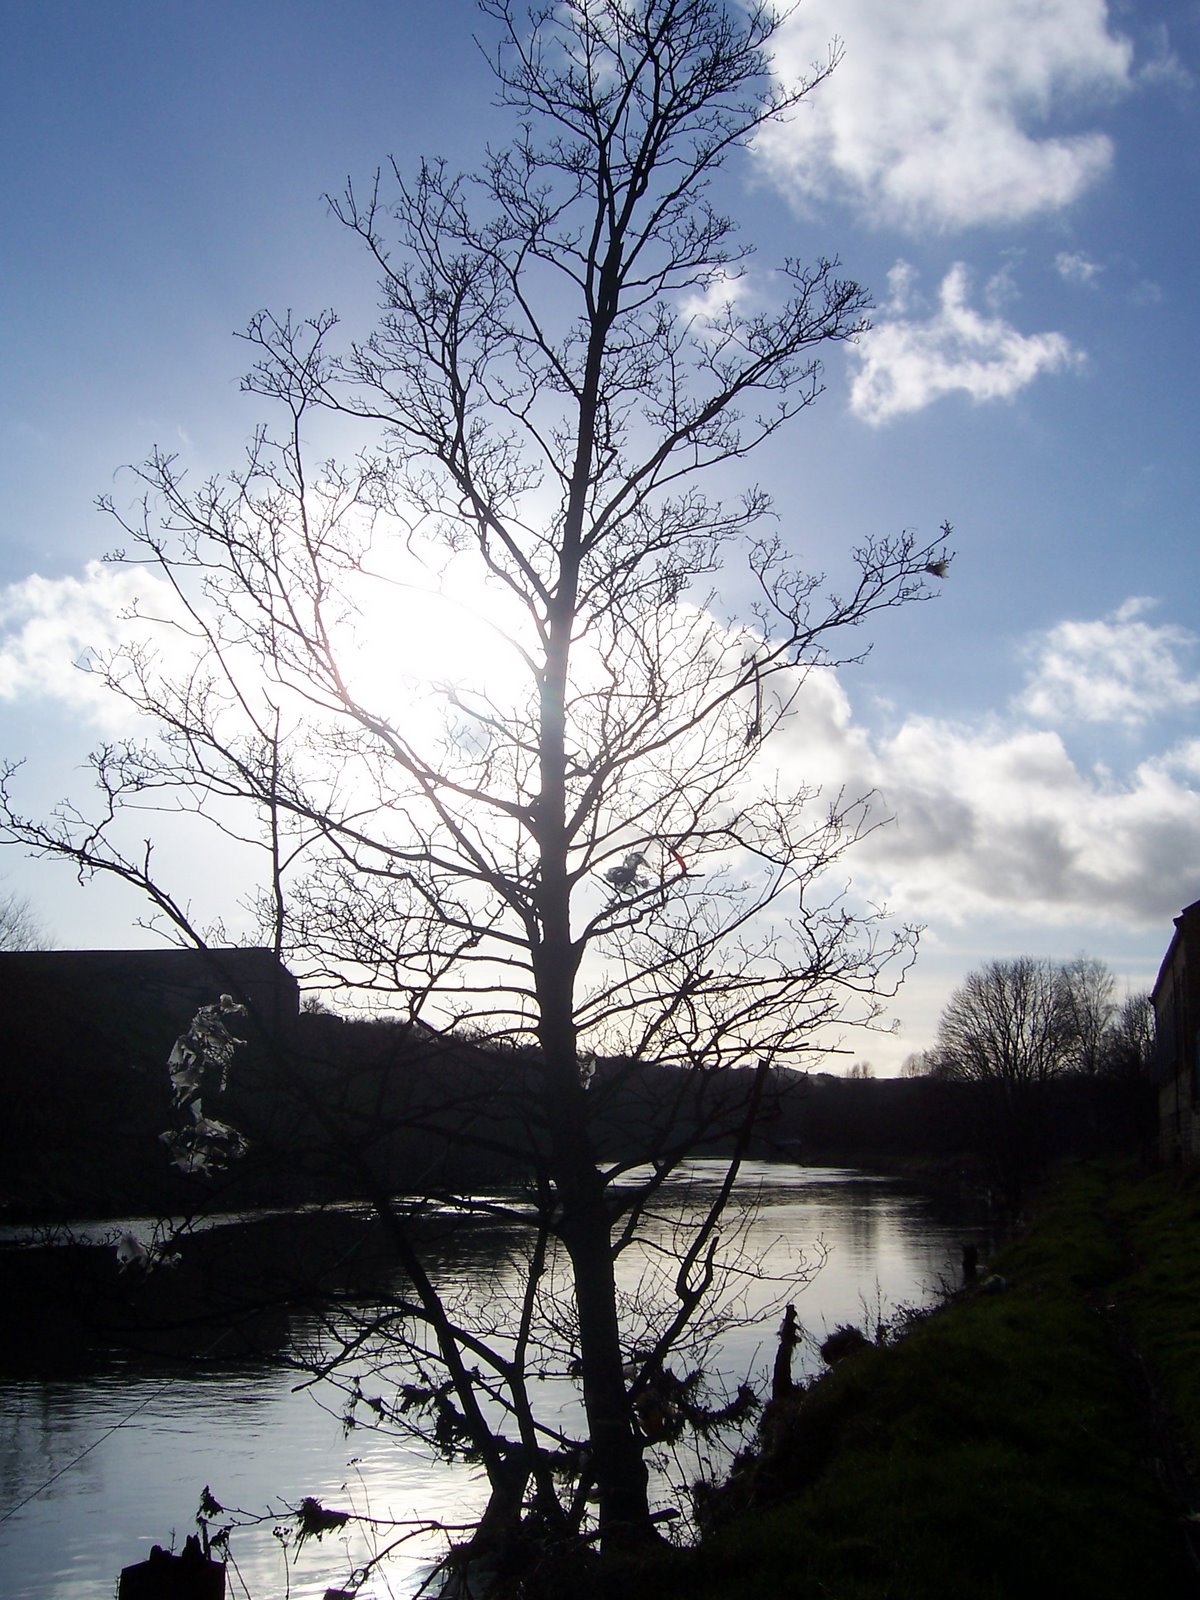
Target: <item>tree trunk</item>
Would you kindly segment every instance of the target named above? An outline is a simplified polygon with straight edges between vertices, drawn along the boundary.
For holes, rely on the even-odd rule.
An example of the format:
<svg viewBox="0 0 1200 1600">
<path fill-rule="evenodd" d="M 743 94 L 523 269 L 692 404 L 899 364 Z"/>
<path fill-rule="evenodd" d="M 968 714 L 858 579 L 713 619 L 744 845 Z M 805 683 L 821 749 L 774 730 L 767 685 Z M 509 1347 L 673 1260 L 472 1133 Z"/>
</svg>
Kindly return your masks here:
<svg viewBox="0 0 1200 1600">
<path fill-rule="evenodd" d="M 635 1432 L 624 1375 L 609 1219 L 604 1186 L 588 1122 L 587 1096 L 579 1077 L 571 1001 L 573 977 L 570 955 L 561 947 L 543 950 L 537 967 L 542 1008 L 540 1035 L 545 1056 L 546 1104 L 552 1142 L 552 1174 L 562 1207 L 561 1236 L 571 1262 L 578 1323 L 579 1360 L 591 1450 L 590 1472 L 598 1493 L 603 1547 L 645 1542 L 653 1537 L 641 1440 Z"/>
<path fill-rule="evenodd" d="M 564 1239 L 572 1264 L 577 1308 L 583 1393 L 591 1444 L 591 1471 L 599 1495 L 600 1525 L 604 1549 L 644 1542 L 653 1536 L 649 1515 L 648 1478 L 640 1439 L 635 1434 L 623 1370 L 609 1226 L 603 1192 L 593 1166 L 573 1188 L 569 1207 L 564 1196 Z"/>
<path fill-rule="evenodd" d="M 613 248 L 601 274 L 602 307 L 593 313 L 587 364 L 580 400 L 574 468 L 559 557 L 558 585 L 550 612 L 550 626 L 540 699 L 538 833 L 541 872 L 539 936 L 533 950 L 540 1039 L 545 1059 L 546 1101 L 552 1144 L 552 1174 L 562 1205 L 561 1236 L 571 1261 L 578 1323 L 579 1358 L 591 1451 L 590 1471 L 599 1496 L 601 1537 L 605 1549 L 652 1540 L 645 1464 L 625 1385 L 608 1210 L 589 1124 L 589 1108 L 579 1072 L 573 993 L 578 959 L 571 937 L 571 888 L 567 865 L 565 718 L 569 658 L 575 617 L 584 505 L 594 451 L 601 360 L 615 297 L 613 281 L 620 250 Z"/>
</svg>

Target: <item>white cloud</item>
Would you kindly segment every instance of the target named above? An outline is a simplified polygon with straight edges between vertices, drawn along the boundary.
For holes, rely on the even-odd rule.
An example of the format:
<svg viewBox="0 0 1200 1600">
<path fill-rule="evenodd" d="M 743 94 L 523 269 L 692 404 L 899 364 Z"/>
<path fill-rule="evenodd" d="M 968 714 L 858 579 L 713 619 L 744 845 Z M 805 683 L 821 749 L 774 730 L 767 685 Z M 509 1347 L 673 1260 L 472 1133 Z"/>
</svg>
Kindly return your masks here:
<svg viewBox="0 0 1200 1600">
<path fill-rule="evenodd" d="M 846 864 L 859 894 L 889 906 L 896 915 L 944 929 L 985 922 L 1036 930 L 1109 927 L 1167 929 L 1178 907 L 1194 896 L 1186 877 L 1200 859 L 1200 739 L 1190 737 L 1142 759 L 1123 761 L 1117 744 L 1107 766 L 1085 765 L 1073 755 L 1060 728 L 1038 725 L 1053 710 L 1064 719 L 1106 711 L 1118 719 L 1133 719 L 1153 709 L 1190 707 L 1200 700 L 1200 682 L 1186 675 L 1183 653 L 1197 643 L 1185 630 L 1145 622 L 1146 601 L 1134 600 L 1100 621 L 1061 624 L 1045 632 L 1030 657 L 1030 690 L 1008 708 L 964 722 L 911 714 L 887 737 L 876 737 L 857 717 L 844 680 L 833 672 L 810 674 L 787 732 L 763 752 L 785 785 L 820 784 L 824 793 L 876 794 L 873 816 L 894 818 L 859 844 Z M 1052 705 L 1044 669 L 1061 662 L 1063 693 Z"/>
<path fill-rule="evenodd" d="M 933 719 L 913 718 L 879 752 L 879 789 L 897 821 L 868 842 L 866 869 L 891 902 L 910 914 L 958 923 L 973 917 L 998 915 L 1044 925 L 1122 921 L 1134 927 L 1168 921 L 1188 892 L 1180 883 L 1188 863 L 1200 859 L 1200 796 L 1186 768 L 1196 752 L 1183 751 L 1140 763 L 1123 777 L 1080 769 L 1056 732 L 1016 727 L 964 728 Z"/>
<path fill-rule="evenodd" d="M 114 648 L 130 632 L 124 618 L 137 601 L 170 606 L 166 585 L 146 573 L 92 561 L 82 575 L 48 579 L 36 574 L 0 590 L 0 701 L 27 702 L 49 699 L 70 705 L 96 725 L 111 730 L 129 726 L 129 709 L 102 685 L 98 674 L 87 670 L 89 660 Z"/>
<path fill-rule="evenodd" d="M 895 315 L 902 315 L 911 310 L 923 308 L 923 302 L 916 287 L 919 274 L 917 267 L 902 259 L 898 259 L 887 274 L 889 295 L 884 310 Z"/>
<path fill-rule="evenodd" d="M 1011 265 L 1006 265 L 989 277 L 984 286 L 984 298 L 989 308 L 996 312 L 1020 299 L 1020 292 L 1016 285 Z"/>
<path fill-rule="evenodd" d="M 925 407 L 946 394 L 960 391 L 976 401 L 1011 398 L 1041 374 L 1080 364 L 1081 356 L 1061 333 L 1023 334 L 998 315 L 985 316 L 968 305 L 969 279 L 966 267 L 958 262 L 942 281 L 937 311 L 922 321 L 901 317 L 878 322 L 850 352 L 860 363 L 851 385 L 850 403 L 853 413 L 874 426 Z M 907 302 L 911 300 L 913 286 L 910 272 L 900 278 Z"/>
<path fill-rule="evenodd" d="M 152 691 L 171 699 L 204 654 L 171 586 L 151 569 L 92 561 L 78 574 L 49 579 L 36 574 L 0 589 L 0 702 L 18 744 L 27 742 L 16 725 L 36 718 L 40 704 L 65 708 L 74 720 L 108 736 L 126 736 L 147 726 L 132 703 L 106 684 L 99 662 L 111 656 L 124 676 L 134 653 L 147 668 Z M 403 703 L 407 730 L 443 725 L 444 697 L 437 689 L 424 695 L 419 686 L 452 684 L 501 697 L 515 695 L 523 681 L 517 653 L 504 635 L 521 636 L 504 594 L 458 579 L 441 588 L 436 570 L 426 570 L 418 587 L 395 586 L 361 577 L 346 580 L 347 605 L 355 621 L 341 624 L 329 616 L 343 675 L 353 692 L 386 716 Z M 294 695 L 300 671 L 268 684 L 252 648 L 234 643 L 235 628 L 226 628 L 223 656 L 248 695 L 265 694 L 270 705 L 304 716 L 312 713 L 308 697 Z"/>
<path fill-rule="evenodd" d="M 810 672 L 787 730 L 762 748 L 765 776 L 787 787 L 818 784 L 825 796 L 878 794 L 872 816 L 896 820 L 865 838 L 845 862 L 857 893 L 888 904 L 896 915 L 948 929 L 997 920 L 1028 930 L 1112 926 L 1169 930 L 1170 918 L 1189 897 L 1187 872 L 1200 858 L 1200 740 L 1192 736 L 1121 769 L 1119 746 L 1108 767 L 1086 767 L 1074 758 L 1060 730 L 1070 718 L 1141 725 L 1156 711 L 1194 708 L 1200 701 L 1200 680 L 1189 666 L 1198 640 L 1184 629 L 1148 619 L 1149 602 L 1135 598 L 1105 618 L 1057 623 L 1030 645 L 1028 688 L 1006 711 L 963 722 L 911 714 L 887 737 L 877 736 L 854 712 L 853 682 L 828 669 Z M 119 616 L 139 594 L 148 607 L 159 600 L 151 574 L 92 563 L 78 579 L 31 578 L 0 592 L 0 698 L 11 721 L 17 712 L 36 715 L 43 696 L 63 701 L 95 726 L 121 706 L 70 663 L 86 649 L 115 641 Z"/>
<path fill-rule="evenodd" d="M 680 303 L 680 312 L 685 319 L 693 319 L 702 324 L 718 324 L 726 318 L 730 309 L 747 299 L 747 281 L 743 274 L 725 269 L 715 273 L 707 289 L 683 297 Z"/>
<path fill-rule="evenodd" d="M 1084 285 L 1094 285 L 1095 280 L 1104 268 L 1080 252 L 1059 252 L 1055 259 L 1055 268 L 1064 281 Z"/>
<path fill-rule="evenodd" d="M 1136 597 L 1099 621 L 1066 621 L 1047 630 L 1030 647 L 1027 687 L 1005 718 L 992 717 L 973 726 L 914 716 L 877 749 L 876 783 L 897 818 L 894 828 L 871 843 L 872 867 L 890 896 L 921 914 L 960 923 L 970 917 L 1000 917 L 1048 926 L 1120 922 L 1134 927 L 1165 924 L 1189 895 L 1180 878 L 1200 856 L 1200 740 L 1188 739 L 1120 771 L 1083 767 L 1071 756 L 1060 730 L 1029 722 L 1104 721 L 1132 725 L 1200 703 L 1200 679 L 1187 675 L 1186 660 L 1198 641 L 1186 629 L 1144 620 L 1152 602 Z"/>
<path fill-rule="evenodd" d="M 1197 637 L 1181 627 L 1168 624 L 1155 625 L 1144 618 L 1154 602 L 1133 597 L 1108 617 L 1091 621 L 1065 621 L 1051 629 L 1032 644 L 1029 680 L 1018 704 L 1029 715 L 1041 721 L 1107 723 L 1135 727 L 1160 714 L 1192 708 L 1200 703 L 1200 678 L 1187 672 L 1187 657 L 1194 656 Z"/>
<path fill-rule="evenodd" d="M 1062 116 L 1127 91 L 1133 84 L 1132 46 L 1110 31 L 1106 0 L 1011 0 L 1000 6 L 968 0 L 806 0 L 791 16 L 777 39 L 776 68 L 786 82 L 812 69 L 836 35 L 846 51 L 833 76 L 804 103 L 790 122 L 767 132 L 757 146 L 777 182 L 800 202 L 844 195 L 875 223 L 917 228 L 1009 223 L 1070 205 L 1108 169 L 1113 142 L 1100 130 L 1057 131 Z"/>
<path fill-rule="evenodd" d="M 1163 771 L 1176 773 L 1185 778 L 1200 779 L 1200 739 L 1188 739 L 1175 746 L 1159 760 Z"/>
</svg>

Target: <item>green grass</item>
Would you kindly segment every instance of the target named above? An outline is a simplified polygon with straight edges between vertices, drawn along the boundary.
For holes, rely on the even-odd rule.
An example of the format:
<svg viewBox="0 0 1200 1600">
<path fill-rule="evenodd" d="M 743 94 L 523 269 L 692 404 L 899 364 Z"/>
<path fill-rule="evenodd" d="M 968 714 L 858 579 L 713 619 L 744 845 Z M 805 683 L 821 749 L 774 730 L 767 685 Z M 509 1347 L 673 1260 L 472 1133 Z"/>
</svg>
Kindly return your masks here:
<svg viewBox="0 0 1200 1600">
<path fill-rule="evenodd" d="M 1165 1402 L 1178 1425 L 1184 1447 L 1194 1466 L 1200 1466 L 1200 1171 L 1188 1174 L 1160 1173 L 1136 1183 L 1121 1184 L 1110 1198 L 1110 1210 L 1122 1230 L 1131 1261 L 1127 1272 L 1117 1287 L 1121 1307 L 1136 1345 L 1146 1359 Z"/>
<path fill-rule="evenodd" d="M 1160 1448 L 1143 1379 L 1148 1371 L 1194 1450 L 1200 1437 L 1200 1183 L 1082 1167 L 1065 1174 L 1042 1199 L 1035 1225 L 995 1263 L 1012 1285 L 1005 1293 L 961 1296 L 890 1347 L 871 1348 L 841 1364 L 775 1419 L 767 1448 L 725 1494 L 723 1516 L 700 1548 L 631 1572 L 598 1571 L 573 1591 L 633 1600 L 810 1600 L 1003 1600 L 1043 1593 L 1092 1600 L 1163 1599 L 1195 1591 L 1180 1527 L 1184 1506 L 1169 1499 L 1152 1464 Z"/>
</svg>

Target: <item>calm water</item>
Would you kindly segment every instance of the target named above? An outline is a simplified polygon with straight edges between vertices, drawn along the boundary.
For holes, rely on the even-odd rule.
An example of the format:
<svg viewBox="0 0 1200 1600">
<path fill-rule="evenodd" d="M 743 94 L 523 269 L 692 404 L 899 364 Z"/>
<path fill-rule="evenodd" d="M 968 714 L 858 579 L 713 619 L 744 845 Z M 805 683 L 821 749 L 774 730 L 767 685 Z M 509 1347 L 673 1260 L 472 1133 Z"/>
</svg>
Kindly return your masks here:
<svg viewBox="0 0 1200 1600">
<path fill-rule="evenodd" d="M 295 1372 L 259 1363 L 202 1370 L 150 1369 L 115 1358 L 87 1376 L 57 1381 L 0 1381 L 0 1588 L 7 1600 L 112 1600 L 121 1567 L 146 1558 L 152 1543 L 182 1547 L 206 1484 L 223 1505 L 265 1512 L 312 1495 L 324 1504 L 375 1517 L 464 1523 L 487 1497 L 475 1471 L 432 1463 L 419 1449 L 361 1431 L 345 1434 L 340 1396 L 317 1387 L 297 1390 Z M 982 1234 L 892 1181 L 845 1170 L 753 1164 L 745 1175 L 760 1197 L 747 1239 L 752 1256 L 787 1283 L 811 1342 L 797 1354 L 797 1368 L 819 1369 L 815 1343 L 840 1322 L 863 1323 L 897 1306 L 926 1300 L 957 1273 L 962 1243 Z M 270 1523 L 234 1535 L 227 1588 L 231 1598 L 319 1600 L 327 1586 L 339 1586 L 371 1547 L 360 1531 L 311 1541 L 289 1566 Z M 731 1384 L 771 1364 L 777 1313 L 723 1338 L 718 1362 Z M 430 1535 L 413 1541 L 367 1584 L 362 1597 L 409 1596 L 445 1540 Z M 659 1499 L 668 1504 L 679 1500 L 669 1484 L 694 1477 L 696 1462 L 663 1457 L 657 1462 Z M 699 1161 L 691 1167 L 693 1192 L 713 1182 L 718 1168 Z M 297 1317 L 291 1331 L 300 1346 L 316 1337 L 313 1325 Z M 567 1385 L 553 1401 L 568 1420 L 578 1402 Z M 751 1312 L 779 1288 L 750 1285 Z M 805 1285 L 805 1266 L 824 1254 L 824 1265 Z M 689 1197 L 680 1185 L 676 1200 L 685 1208 Z"/>
</svg>

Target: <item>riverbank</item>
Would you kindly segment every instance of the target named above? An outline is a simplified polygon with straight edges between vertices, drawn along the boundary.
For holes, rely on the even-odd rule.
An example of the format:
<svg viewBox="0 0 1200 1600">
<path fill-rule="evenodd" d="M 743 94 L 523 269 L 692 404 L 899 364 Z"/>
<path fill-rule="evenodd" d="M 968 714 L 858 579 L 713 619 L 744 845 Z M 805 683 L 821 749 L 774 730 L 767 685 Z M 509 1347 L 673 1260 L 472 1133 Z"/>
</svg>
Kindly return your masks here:
<svg viewBox="0 0 1200 1600">
<path fill-rule="evenodd" d="M 767 1415 L 759 1449 L 708 1502 L 708 1530 L 699 1548 L 617 1575 L 596 1563 L 590 1593 L 632 1600 L 715 1600 L 832 1596 L 840 1600 L 1015 1600 L 1035 1591 L 1105 1600 L 1144 1594 L 1163 1600 L 1196 1592 L 1196 1465 L 1200 1452 L 1200 1177 L 1092 1165 L 1065 1171 L 1039 1198 L 1034 1221 L 991 1265 L 1001 1282 L 982 1282 L 928 1316 L 914 1318 L 885 1344 L 864 1347 Z M 572 1581 L 577 1597 L 590 1591 L 581 1573 Z"/>
</svg>

